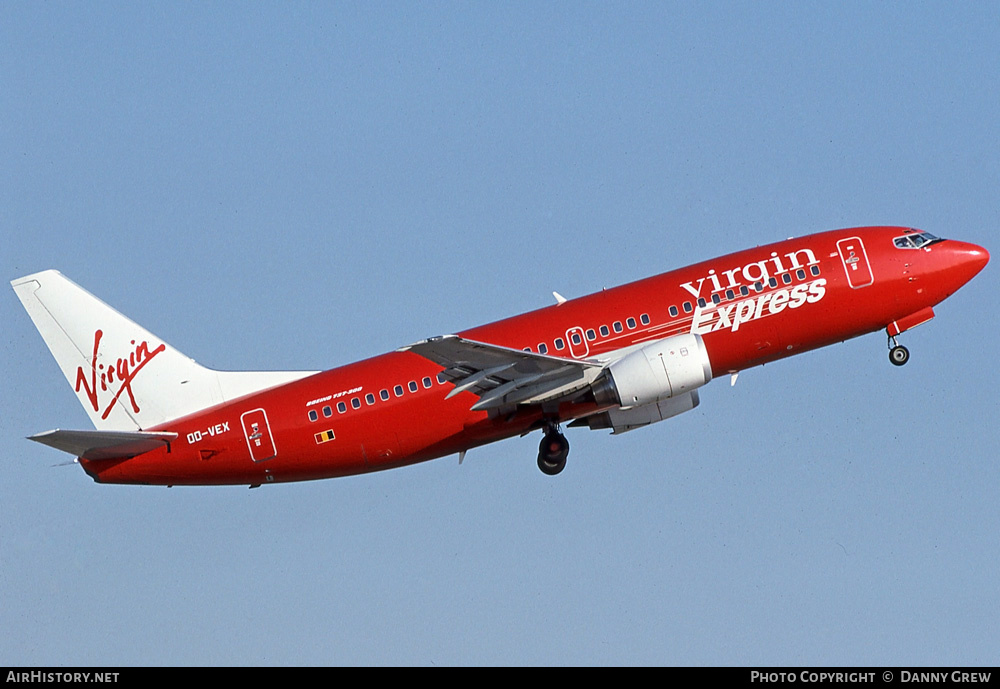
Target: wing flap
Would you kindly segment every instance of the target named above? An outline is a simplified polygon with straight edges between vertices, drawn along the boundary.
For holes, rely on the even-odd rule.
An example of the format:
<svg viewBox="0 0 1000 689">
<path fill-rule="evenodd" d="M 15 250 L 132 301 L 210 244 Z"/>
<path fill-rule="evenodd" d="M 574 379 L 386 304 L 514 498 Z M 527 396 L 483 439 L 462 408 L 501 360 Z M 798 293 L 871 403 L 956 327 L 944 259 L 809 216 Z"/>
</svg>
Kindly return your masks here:
<svg viewBox="0 0 1000 689">
<path fill-rule="evenodd" d="M 444 367 L 440 376 L 456 386 L 449 394 L 449 398 L 463 392 L 469 392 L 481 398 L 470 408 L 479 411 L 520 404 L 535 404 L 565 396 L 589 385 L 603 371 L 603 364 L 593 362 L 560 358 L 469 340 L 452 334 L 428 339 L 402 348 L 398 351 L 410 351 Z"/>
</svg>

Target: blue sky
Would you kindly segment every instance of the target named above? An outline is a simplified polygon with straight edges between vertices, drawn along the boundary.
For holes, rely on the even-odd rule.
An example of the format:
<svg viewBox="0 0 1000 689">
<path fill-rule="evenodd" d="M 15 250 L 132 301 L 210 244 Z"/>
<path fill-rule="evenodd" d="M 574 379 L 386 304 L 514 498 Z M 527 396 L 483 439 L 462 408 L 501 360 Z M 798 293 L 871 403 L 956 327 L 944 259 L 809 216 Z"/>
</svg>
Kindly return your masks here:
<svg viewBox="0 0 1000 689">
<path fill-rule="evenodd" d="M 1000 180 L 1000 11 L 991 3 L 141 3 L 4 3 L 0 9 L 0 271 L 6 280 L 51 267 L 61 271 L 202 364 L 223 369 L 321 369 L 546 305 L 554 289 L 570 298 L 752 245 L 837 227 L 900 223 L 995 248 Z M 97 486 L 61 454 L 23 438 L 51 428 L 87 428 L 90 424 L 10 289 L 0 303 L 5 384 L 0 389 L 0 664 L 90 665 L 171 664 L 864 664 L 996 664 L 1000 630 L 995 331 L 997 278 L 993 265 L 938 309 L 936 320 L 902 336 L 913 357 L 902 370 L 891 366 L 878 333 L 741 374 L 737 386 L 713 381 L 692 413 L 621 437 L 572 428 L 569 467 L 554 480 L 537 471 L 535 435 L 473 450 L 461 467 L 453 457 L 377 475 L 281 486 L 183 489 Z"/>
</svg>

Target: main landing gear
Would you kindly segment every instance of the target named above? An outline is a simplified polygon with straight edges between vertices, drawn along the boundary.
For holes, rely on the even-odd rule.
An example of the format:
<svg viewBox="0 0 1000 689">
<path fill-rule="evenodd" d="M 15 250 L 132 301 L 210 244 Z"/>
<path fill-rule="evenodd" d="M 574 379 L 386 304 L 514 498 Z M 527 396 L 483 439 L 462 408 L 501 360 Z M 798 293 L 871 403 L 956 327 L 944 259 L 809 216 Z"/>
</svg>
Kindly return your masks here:
<svg viewBox="0 0 1000 689">
<path fill-rule="evenodd" d="M 538 463 L 539 469 L 547 475 L 555 475 L 564 470 L 569 451 L 569 444 L 564 435 L 560 432 L 557 424 L 551 423 L 546 426 L 545 433 L 539 446 Z"/>
<path fill-rule="evenodd" d="M 907 363 L 910 357 L 910 355 L 906 347 L 898 345 L 894 336 L 889 336 L 889 358 L 891 363 L 896 366 L 901 366 Z"/>
</svg>

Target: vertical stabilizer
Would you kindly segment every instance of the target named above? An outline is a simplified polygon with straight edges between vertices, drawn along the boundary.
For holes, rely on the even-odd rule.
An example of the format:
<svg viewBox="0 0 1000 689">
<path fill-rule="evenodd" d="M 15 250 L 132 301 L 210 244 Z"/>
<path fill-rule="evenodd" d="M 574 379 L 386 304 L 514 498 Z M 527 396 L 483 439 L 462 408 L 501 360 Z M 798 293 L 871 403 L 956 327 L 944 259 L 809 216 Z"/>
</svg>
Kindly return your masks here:
<svg viewBox="0 0 1000 689">
<path fill-rule="evenodd" d="M 307 376 L 313 372 L 220 372 L 205 368 L 127 318 L 56 271 L 49 270 L 14 280 L 11 284 L 45 342 L 96 428 L 103 430 L 133 430 L 147 428 L 244 395 Z"/>
</svg>

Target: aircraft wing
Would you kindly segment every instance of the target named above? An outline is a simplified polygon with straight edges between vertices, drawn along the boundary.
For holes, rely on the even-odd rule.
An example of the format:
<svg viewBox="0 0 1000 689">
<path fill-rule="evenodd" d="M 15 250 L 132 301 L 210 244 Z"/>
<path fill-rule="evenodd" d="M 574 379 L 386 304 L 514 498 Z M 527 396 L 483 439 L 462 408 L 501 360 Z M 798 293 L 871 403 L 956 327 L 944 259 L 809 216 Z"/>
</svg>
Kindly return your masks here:
<svg viewBox="0 0 1000 689">
<path fill-rule="evenodd" d="M 457 386 L 449 392 L 448 398 L 467 391 L 479 396 L 479 401 L 472 405 L 471 410 L 489 410 L 518 405 L 540 404 L 568 398 L 591 384 L 603 370 L 603 364 L 593 362 L 559 358 L 465 339 L 454 335 L 444 335 L 421 341 L 398 350 L 413 352 L 444 367 L 441 377 Z"/>
</svg>

